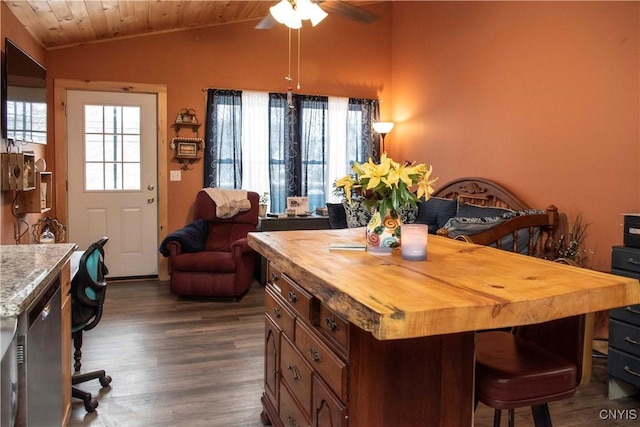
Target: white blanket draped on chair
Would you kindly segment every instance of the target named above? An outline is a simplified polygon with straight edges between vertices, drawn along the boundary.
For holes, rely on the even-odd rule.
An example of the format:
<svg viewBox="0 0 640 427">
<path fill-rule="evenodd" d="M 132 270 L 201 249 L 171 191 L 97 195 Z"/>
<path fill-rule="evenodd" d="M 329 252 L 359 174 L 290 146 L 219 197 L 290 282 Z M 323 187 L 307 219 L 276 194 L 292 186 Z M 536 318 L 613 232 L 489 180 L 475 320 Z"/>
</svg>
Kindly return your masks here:
<svg viewBox="0 0 640 427">
<path fill-rule="evenodd" d="M 230 218 L 241 212 L 249 210 L 251 208 L 251 204 L 247 197 L 247 190 L 232 190 L 208 187 L 201 190 L 206 192 L 216 204 L 216 215 L 220 218 Z"/>
</svg>

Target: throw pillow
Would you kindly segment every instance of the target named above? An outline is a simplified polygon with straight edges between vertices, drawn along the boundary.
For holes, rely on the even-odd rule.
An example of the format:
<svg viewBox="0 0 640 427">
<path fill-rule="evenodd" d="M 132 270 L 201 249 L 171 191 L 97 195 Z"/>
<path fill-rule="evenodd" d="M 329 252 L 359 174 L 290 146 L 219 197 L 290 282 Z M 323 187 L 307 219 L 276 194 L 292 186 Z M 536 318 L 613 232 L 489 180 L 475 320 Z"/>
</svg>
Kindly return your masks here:
<svg viewBox="0 0 640 427">
<path fill-rule="evenodd" d="M 507 221 L 517 216 L 532 214 L 541 214 L 545 211 L 536 210 L 514 211 L 506 209 L 481 207 L 475 206 L 475 208 L 480 208 L 480 212 L 490 212 L 490 209 L 507 211 L 501 215 L 488 217 L 462 217 L 457 215 L 449 220 L 444 227 L 448 232 L 449 236 L 454 238 L 461 235 L 467 235 L 471 236 L 485 231 L 497 225 Z M 529 228 L 518 229 L 516 246 L 519 253 L 528 254 Z M 511 251 L 513 246 L 513 234 L 511 233 L 501 238 L 501 248 L 505 250 Z M 534 230 L 533 243 L 535 246 L 540 234 L 540 228 L 535 226 Z M 493 243 L 488 246 L 497 247 L 497 243 Z M 465 205 L 469 207 L 474 205 Z M 474 212 L 479 212 L 475 209 Z"/>
<path fill-rule="evenodd" d="M 342 229 L 347 228 L 347 220 L 345 208 L 342 203 L 326 203 L 327 211 L 328 209 L 329 222 L 331 229 Z"/>
<path fill-rule="evenodd" d="M 513 213 L 514 211 L 510 209 L 503 208 L 497 207 L 492 207 L 482 206 L 464 203 L 457 207 L 456 217 L 475 218 L 493 217 L 500 216 L 507 213 Z"/>
<path fill-rule="evenodd" d="M 351 204 L 347 200 L 343 200 L 343 204 L 346 216 L 347 226 L 349 228 L 363 227 L 367 225 L 371 218 L 371 212 L 368 211 L 364 205 L 361 199 L 356 198 L 352 198 Z"/>
<path fill-rule="evenodd" d="M 435 197 L 431 197 L 426 201 L 422 200 L 418 202 L 418 209 L 416 223 L 426 224 L 428 225 L 429 233 L 434 234 L 436 233 L 438 229 L 443 228 L 449 219 L 455 216 L 458 207 L 456 199 L 450 199 Z"/>
</svg>

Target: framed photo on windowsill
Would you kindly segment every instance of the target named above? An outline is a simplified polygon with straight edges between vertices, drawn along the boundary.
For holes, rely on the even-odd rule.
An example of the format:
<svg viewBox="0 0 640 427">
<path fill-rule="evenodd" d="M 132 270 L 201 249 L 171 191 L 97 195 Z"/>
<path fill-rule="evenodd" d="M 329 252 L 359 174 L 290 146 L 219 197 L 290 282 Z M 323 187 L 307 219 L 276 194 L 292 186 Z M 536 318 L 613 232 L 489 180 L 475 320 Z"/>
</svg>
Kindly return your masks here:
<svg viewBox="0 0 640 427">
<path fill-rule="evenodd" d="M 287 197 L 287 210 L 294 210 L 296 215 L 307 214 L 309 213 L 309 204 L 308 197 Z"/>
</svg>

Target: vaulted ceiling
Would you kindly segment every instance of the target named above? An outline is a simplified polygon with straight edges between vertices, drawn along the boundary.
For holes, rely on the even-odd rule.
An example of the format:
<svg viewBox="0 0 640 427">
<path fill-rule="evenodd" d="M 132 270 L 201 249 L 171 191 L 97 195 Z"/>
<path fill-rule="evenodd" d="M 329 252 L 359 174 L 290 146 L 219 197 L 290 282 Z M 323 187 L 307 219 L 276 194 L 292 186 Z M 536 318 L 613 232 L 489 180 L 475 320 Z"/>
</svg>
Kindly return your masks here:
<svg viewBox="0 0 640 427">
<path fill-rule="evenodd" d="M 46 49 L 52 49 L 119 38 L 123 38 L 161 32 L 165 32 L 245 21 L 255 21 L 257 25 L 260 20 L 269 14 L 269 8 L 279 1 L 227 1 L 215 0 L 211 1 L 195 0 L 191 1 L 165 0 L 3 0 L 11 11 L 30 33 Z M 348 18 L 363 22 L 372 19 L 358 6 L 377 2 L 363 1 L 325 1 L 315 0 L 326 12 L 339 14 Z"/>
</svg>

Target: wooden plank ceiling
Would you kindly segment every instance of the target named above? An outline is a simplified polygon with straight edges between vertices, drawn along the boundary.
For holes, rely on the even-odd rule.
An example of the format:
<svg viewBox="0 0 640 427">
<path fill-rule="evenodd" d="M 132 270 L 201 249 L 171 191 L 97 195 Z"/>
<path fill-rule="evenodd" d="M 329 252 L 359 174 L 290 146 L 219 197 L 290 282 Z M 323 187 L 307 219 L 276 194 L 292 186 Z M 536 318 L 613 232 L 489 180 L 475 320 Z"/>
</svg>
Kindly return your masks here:
<svg viewBox="0 0 640 427">
<path fill-rule="evenodd" d="M 147 0 L 3 0 L 11 11 L 30 33 L 46 50 L 77 45 L 117 38 L 123 38 L 159 32 L 165 32 L 237 22 L 255 20 L 256 24 L 269 13 L 269 7 L 275 4 L 279 1 L 229 1 L 215 0 L 211 1 Z M 344 2 L 360 5 L 373 2 Z"/>
</svg>

